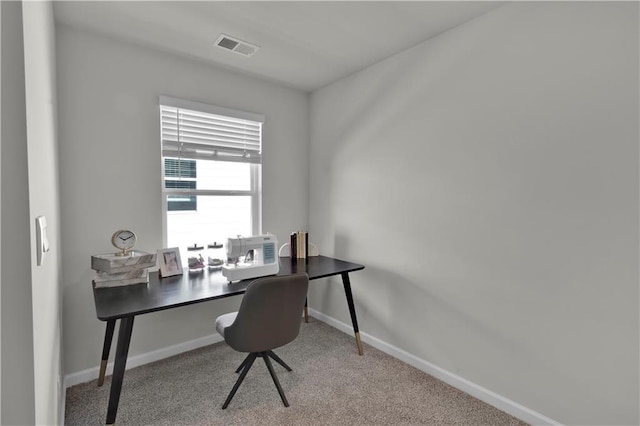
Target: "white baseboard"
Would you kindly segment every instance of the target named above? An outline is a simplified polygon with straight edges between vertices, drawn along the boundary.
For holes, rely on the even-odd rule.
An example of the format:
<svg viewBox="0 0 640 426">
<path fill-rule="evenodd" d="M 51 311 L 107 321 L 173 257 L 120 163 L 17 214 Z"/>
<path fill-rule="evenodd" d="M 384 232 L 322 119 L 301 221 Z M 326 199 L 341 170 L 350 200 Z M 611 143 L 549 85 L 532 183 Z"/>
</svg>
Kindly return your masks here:
<svg viewBox="0 0 640 426">
<path fill-rule="evenodd" d="M 437 366 L 433 364 L 361 331 L 360 336 L 362 341 L 452 386 L 531 425 L 561 425 L 560 423 L 504 397 Z M 347 334 L 353 335 L 353 327 L 313 309 L 309 308 L 309 314 L 315 318 Z"/>
<path fill-rule="evenodd" d="M 60 401 L 59 402 L 59 408 L 58 412 L 59 418 L 58 425 L 65 425 L 65 419 L 66 397 L 66 391 L 67 387 L 63 385 L 62 388 L 62 397 Z"/>
<path fill-rule="evenodd" d="M 223 337 L 216 333 L 208 336 L 149 352 L 127 358 L 126 370 L 153 362 L 205 346 L 223 341 Z M 88 382 L 97 378 L 99 373 L 99 367 L 95 367 L 89 369 L 67 375 L 64 378 L 64 389 L 82 383 Z M 112 374 L 113 370 L 113 361 L 107 364 L 106 376 Z M 97 362 L 101 361 L 98 358 Z"/>
<path fill-rule="evenodd" d="M 558 426 L 562 424 L 545 416 L 452 373 L 368 334 L 361 331 L 360 335 L 362 341 L 462 391 L 511 415 L 529 424 L 536 425 L 549 425 Z M 218 333 L 128 358 L 126 369 L 132 368 L 153 362 L 205 346 L 223 341 L 222 337 Z M 99 366 L 74 373 L 65 376 L 63 394 L 66 394 L 66 388 L 96 379 L 99 373 Z M 353 334 L 353 327 L 313 309 L 309 308 L 309 314 L 315 318 L 347 334 Z M 113 362 L 107 364 L 107 375 L 112 374 L 113 368 Z"/>
</svg>

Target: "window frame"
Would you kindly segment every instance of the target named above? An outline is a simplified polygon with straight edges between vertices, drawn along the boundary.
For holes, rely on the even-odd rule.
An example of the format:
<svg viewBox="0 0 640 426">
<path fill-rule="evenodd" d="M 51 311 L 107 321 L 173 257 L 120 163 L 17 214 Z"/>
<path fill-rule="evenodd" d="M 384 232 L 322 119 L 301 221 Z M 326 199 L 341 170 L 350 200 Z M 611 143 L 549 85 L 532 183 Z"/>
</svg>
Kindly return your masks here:
<svg viewBox="0 0 640 426">
<path fill-rule="evenodd" d="M 181 211 L 168 211 L 168 195 L 199 196 L 249 196 L 251 201 L 251 234 L 257 235 L 262 233 L 262 163 L 248 163 L 250 167 L 250 190 L 226 190 L 165 188 L 165 159 L 174 157 L 165 157 L 162 151 L 162 136 L 160 140 L 161 186 L 162 240 L 163 247 L 167 247 L 168 236 L 167 231 L 168 214 L 181 214 Z M 158 115 L 160 122 L 160 131 L 162 135 L 162 122 L 160 105 L 170 106 L 237 118 L 250 119 L 264 124 L 264 116 L 195 102 L 160 96 L 158 107 Z M 261 131 L 260 144 L 262 145 L 263 138 Z M 206 161 L 221 161 L 219 160 L 202 160 Z"/>
</svg>

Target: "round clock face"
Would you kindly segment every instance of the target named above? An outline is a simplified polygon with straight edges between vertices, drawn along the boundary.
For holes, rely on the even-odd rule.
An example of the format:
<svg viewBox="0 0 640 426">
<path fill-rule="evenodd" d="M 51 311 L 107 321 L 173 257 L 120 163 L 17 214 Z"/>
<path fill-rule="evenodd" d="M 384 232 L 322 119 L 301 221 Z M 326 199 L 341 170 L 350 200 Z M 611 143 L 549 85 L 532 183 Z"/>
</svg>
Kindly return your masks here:
<svg viewBox="0 0 640 426">
<path fill-rule="evenodd" d="M 136 243 L 136 235 L 132 231 L 126 230 L 119 230 L 114 233 L 112 237 L 112 244 L 117 248 L 122 250 L 126 253 L 129 250 L 133 248 Z"/>
</svg>

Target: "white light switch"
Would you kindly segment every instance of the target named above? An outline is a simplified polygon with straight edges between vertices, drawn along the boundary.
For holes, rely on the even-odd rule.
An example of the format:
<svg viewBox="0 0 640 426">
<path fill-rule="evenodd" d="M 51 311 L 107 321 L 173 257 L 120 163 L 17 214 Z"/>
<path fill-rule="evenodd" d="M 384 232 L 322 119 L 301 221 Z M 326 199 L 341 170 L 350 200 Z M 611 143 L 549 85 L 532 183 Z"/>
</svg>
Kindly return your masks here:
<svg viewBox="0 0 640 426">
<path fill-rule="evenodd" d="M 47 225 L 45 216 L 37 216 L 36 219 L 36 240 L 37 262 L 38 266 L 42 265 L 45 255 L 50 249 L 46 231 L 47 229 Z"/>
</svg>

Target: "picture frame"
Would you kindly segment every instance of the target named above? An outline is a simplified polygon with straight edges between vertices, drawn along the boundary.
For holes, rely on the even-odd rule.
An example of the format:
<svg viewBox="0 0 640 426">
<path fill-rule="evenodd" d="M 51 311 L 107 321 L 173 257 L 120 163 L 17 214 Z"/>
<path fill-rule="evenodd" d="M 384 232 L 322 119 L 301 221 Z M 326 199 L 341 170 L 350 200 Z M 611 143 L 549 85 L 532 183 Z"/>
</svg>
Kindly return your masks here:
<svg viewBox="0 0 640 426">
<path fill-rule="evenodd" d="M 174 248 L 159 249 L 157 252 L 157 257 L 160 270 L 160 277 L 166 277 L 184 274 L 183 273 L 182 263 L 181 260 L 180 251 L 178 247 L 172 247 Z"/>
</svg>

